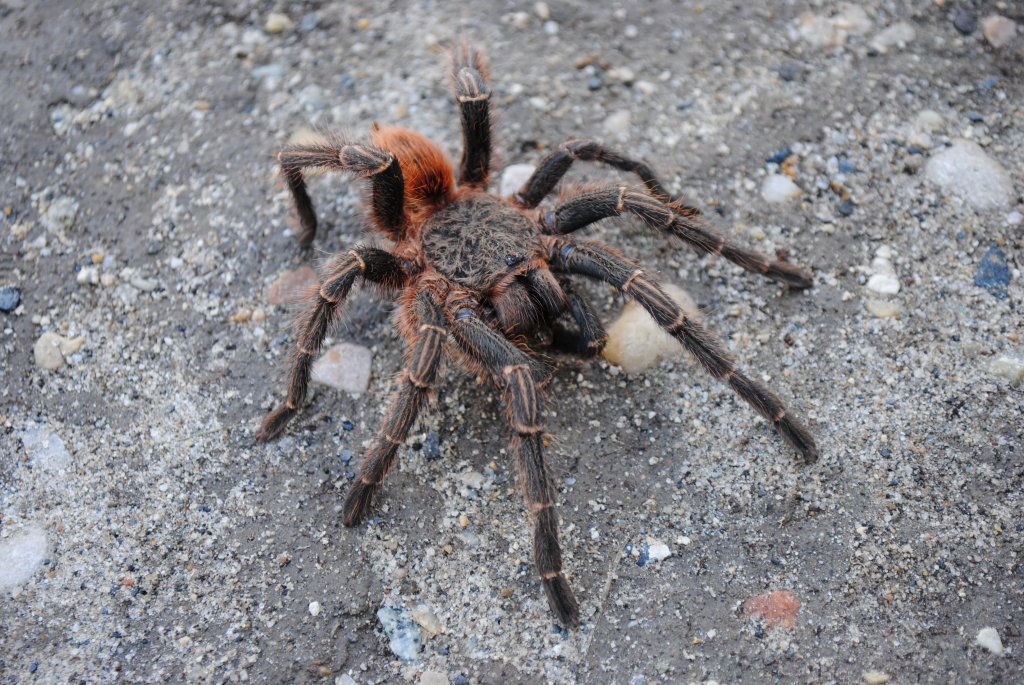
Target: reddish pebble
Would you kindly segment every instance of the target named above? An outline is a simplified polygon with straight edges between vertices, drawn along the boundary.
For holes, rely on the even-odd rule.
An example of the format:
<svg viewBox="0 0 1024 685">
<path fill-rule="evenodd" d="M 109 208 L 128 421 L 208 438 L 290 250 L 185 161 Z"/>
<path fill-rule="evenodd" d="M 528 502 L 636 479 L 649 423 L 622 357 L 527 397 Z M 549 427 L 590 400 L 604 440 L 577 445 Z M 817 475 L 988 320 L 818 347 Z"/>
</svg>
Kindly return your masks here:
<svg viewBox="0 0 1024 685">
<path fill-rule="evenodd" d="M 782 627 L 790 630 L 795 626 L 797 614 L 800 608 L 800 602 L 797 596 L 789 591 L 776 591 L 757 596 L 744 602 L 742 609 L 745 615 L 751 618 L 762 618 L 768 627 Z"/>
<path fill-rule="evenodd" d="M 295 270 L 287 270 L 281 273 L 277 279 L 270 286 L 267 293 L 267 301 L 273 306 L 288 304 L 304 298 L 307 294 L 314 291 L 319 284 L 319 279 L 315 270 L 307 265 Z"/>
</svg>

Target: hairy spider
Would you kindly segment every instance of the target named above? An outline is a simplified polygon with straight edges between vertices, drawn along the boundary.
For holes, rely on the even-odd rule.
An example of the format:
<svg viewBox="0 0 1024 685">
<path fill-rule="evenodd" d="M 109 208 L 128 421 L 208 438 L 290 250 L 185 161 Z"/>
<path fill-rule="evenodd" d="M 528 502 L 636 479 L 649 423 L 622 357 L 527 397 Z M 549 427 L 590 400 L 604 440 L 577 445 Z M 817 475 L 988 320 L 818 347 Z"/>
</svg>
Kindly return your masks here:
<svg viewBox="0 0 1024 685">
<path fill-rule="evenodd" d="M 766 418 L 808 463 L 819 455 L 813 438 L 775 394 L 741 372 L 719 339 L 681 309 L 648 273 L 609 246 L 567 236 L 597 221 L 626 214 L 637 216 L 648 227 L 681 238 L 703 252 L 719 254 L 742 267 L 796 288 L 809 288 L 812 280 L 805 270 L 740 246 L 712 230 L 697 209 L 671 197 L 646 163 L 623 156 L 590 139 L 571 139 L 546 156 L 520 190 L 507 200 L 487 193 L 492 161 L 490 88 L 486 57 L 463 43 L 450 54 L 450 81 L 461 116 L 464 147 L 456 178 L 452 164 L 435 144 L 409 129 L 374 125 L 369 145 L 326 134 L 313 143 L 288 146 L 279 153 L 279 166 L 294 198 L 301 225 L 300 245 L 310 245 L 318 224 L 302 173 L 311 169 L 346 172 L 369 181 L 369 213 L 374 227 L 392 241 L 391 250 L 360 245 L 331 258 L 309 310 L 302 316 L 285 403 L 267 415 L 257 438 L 263 442 L 278 437 L 306 399 L 311 366 L 340 307 L 359 277 L 396 297 L 395 320 L 407 347 L 405 368 L 380 432 L 365 456 L 343 504 L 343 522 L 348 527 L 361 522 L 448 358 L 471 373 L 490 378 L 503 393 L 520 484 L 533 525 L 534 558 L 551 608 L 564 625 L 578 626 L 580 610 L 562 570 L 555 486 L 543 457 L 541 387 L 551 368 L 534 350 L 540 340 L 585 358 L 596 356 L 607 342 L 603 327 L 588 301 L 571 287 L 571 276 L 580 275 L 607 282 L 639 303 L 717 379 L 727 383 L 752 408 Z M 566 192 L 551 211 L 536 210 L 576 160 L 596 161 L 639 176 L 642 186 L 598 185 Z"/>
</svg>

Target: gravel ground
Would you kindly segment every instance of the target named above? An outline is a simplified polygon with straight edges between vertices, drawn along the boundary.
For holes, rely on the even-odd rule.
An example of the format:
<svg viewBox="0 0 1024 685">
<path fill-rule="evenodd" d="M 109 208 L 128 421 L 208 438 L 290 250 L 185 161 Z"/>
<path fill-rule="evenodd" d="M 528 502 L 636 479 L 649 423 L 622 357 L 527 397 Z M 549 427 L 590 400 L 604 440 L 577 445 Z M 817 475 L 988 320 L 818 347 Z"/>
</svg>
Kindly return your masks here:
<svg viewBox="0 0 1024 685">
<path fill-rule="evenodd" d="M 868 1 L 858 9 L 832 2 L 703 3 L 656 0 L 631 9 L 582 2 L 496 3 L 44 2 L 0 0 L 0 53 L 6 93 L 0 145 L 0 427 L 0 682 L 628 683 L 723 682 L 1020 682 L 1024 624 L 1021 249 L 1024 242 L 1024 12 L 1017 2 Z M 290 340 L 289 308 L 269 303 L 267 290 L 280 276 L 354 244 L 364 233 L 358 184 L 332 176 L 311 183 L 325 227 L 313 253 L 295 246 L 291 202 L 275 175 L 274 152 L 305 127 L 332 127 L 364 136 L 373 120 L 412 126 L 458 155 L 457 117 L 443 75 L 443 46 L 460 34 L 487 46 L 492 58 L 503 162 L 528 165 L 570 135 L 594 135 L 655 163 L 672 189 L 697 199 L 743 241 L 814 267 L 816 287 L 796 294 L 622 220 L 587 229 L 688 291 L 745 366 L 780 392 L 819 438 L 821 462 L 802 468 L 765 422 L 681 356 L 629 376 L 606 362 L 564 366 L 548 388 L 549 457 L 559 480 L 566 567 L 583 606 L 584 626 L 570 633 L 554 625 L 532 567 L 529 532 L 506 451 L 508 432 L 496 392 L 454 371 L 408 441 L 371 522 L 354 530 L 339 525 L 340 495 L 383 414 L 403 353 L 381 298 L 359 293 L 333 339 L 373 351 L 370 390 L 359 395 L 319 387 L 284 439 L 266 446 L 253 442 L 260 416 L 279 399 Z M 616 317 L 623 302 L 602 285 L 585 286 L 605 319 Z M 377 615 L 382 607 L 393 637 L 414 636 L 423 648 L 402 660 Z M 617 178 L 598 166 L 579 164 L 572 181 Z"/>
</svg>

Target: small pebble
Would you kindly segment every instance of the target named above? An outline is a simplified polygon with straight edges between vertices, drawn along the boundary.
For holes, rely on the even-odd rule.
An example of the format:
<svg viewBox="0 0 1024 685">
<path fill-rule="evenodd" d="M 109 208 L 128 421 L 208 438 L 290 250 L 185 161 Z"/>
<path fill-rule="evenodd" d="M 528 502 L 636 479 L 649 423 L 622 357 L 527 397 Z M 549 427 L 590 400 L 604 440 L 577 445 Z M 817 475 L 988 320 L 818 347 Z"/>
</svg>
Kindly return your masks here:
<svg viewBox="0 0 1024 685">
<path fill-rule="evenodd" d="M 536 169 L 535 165 L 527 164 L 514 164 L 506 167 L 501 174 L 500 185 L 500 193 L 502 197 L 509 197 L 521 188 L 532 175 Z"/>
<path fill-rule="evenodd" d="M 974 285 L 984 288 L 990 293 L 999 299 L 1006 299 L 1008 295 L 1007 287 L 1011 281 L 1012 275 L 1005 255 L 997 245 L 992 245 L 986 252 L 979 264 L 974 277 Z"/>
<path fill-rule="evenodd" d="M 407 662 L 417 660 L 422 646 L 422 642 L 420 630 L 411 618 L 408 612 L 403 608 L 383 607 L 377 611 L 377 616 L 389 640 L 389 646 L 392 652 L 401 659 Z"/>
<path fill-rule="evenodd" d="M 290 18 L 282 13 L 272 12 L 267 17 L 264 28 L 267 33 L 274 34 L 282 33 L 291 29 L 293 24 Z"/>
<path fill-rule="evenodd" d="M 546 21 L 551 18 L 550 9 L 546 2 L 536 2 L 534 5 L 534 12 L 539 19 Z"/>
<path fill-rule="evenodd" d="M 660 562 L 672 556 L 672 552 L 668 545 L 662 542 L 652 538 L 648 538 L 646 544 L 646 554 L 649 561 Z"/>
<path fill-rule="evenodd" d="M 1021 385 L 1024 380 L 1024 358 L 1005 355 L 1001 355 L 992 361 L 989 366 L 989 371 L 994 375 L 1009 379 L 1011 383 L 1015 386 Z"/>
<path fill-rule="evenodd" d="M 21 301 L 21 292 L 19 288 L 10 286 L 0 287 L 0 311 L 7 313 L 13 312 L 19 305 Z"/>
<path fill-rule="evenodd" d="M 469 527 L 471 522 L 468 516 L 464 513 L 459 515 L 458 520 L 459 524 L 461 528 L 465 529 Z"/>
<path fill-rule="evenodd" d="M 780 165 L 784 162 L 793 154 L 791 149 L 788 146 L 779 150 L 765 160 L 766 162 Z"/>
<path fill-rule="evenodd" d="M 611 114 L 604 120 L 603 125 L 605 131 L 621 139 L 626 139 L 629 134 L 631 126 L 631 113 L 627 110 L 621 110 Z"/>
<path fill-rule="evenodd" d="M 308 608 L 310 615 L 315 617 L 319 615 L 321 610 L 321 605 L 319 601 L 314 601 L 309 603 Z"/>
<path fill-rule="evenodd" d="M 295 270 L 289 270 L 283 271 L 267 290 L 267 302 L 272 305 L 284 305 L 291 304 L 312 295 L 319 286 L 319 279 L 315 270 L 307 265 Z"/>
<path fill-rule="evenodd" d="M 78 351 L 85 344 L 85 338 L 81 337 L 70 339 L 65 338 L 53 332 L 47 332 L 42 334 L 35 344 L 34 349 L 34 359 L 37 366 L 49 370 L 57 370 L 65 364 L 65 358 Z"/>
<path fill-rule="evenodd" d="M 874 670 L 866 671 L 862 674 L 863 680 L 866 685 L 884 685 L 890 681 L 890 676 L 883 672 Z"/>
<path fill-rule="evenodd" d="M 763 619 L 767 627 L 780 627 L 788 629 L 794 628 L 801 603 L 798 597 L 790 591 L 785 590 L 766 593 L 745 601 L 742 606 L 743 613 L 751 618 L 758 618 Z"/>
<path fill-rule="evenodd" d="M 424 441 L 422 449 L 424 457 L 429 461 L 438 459 L 441 455 L 440 442 L 440 438 L 437 432 L 430 432 Z"/>
<path fill-rule="evenodd" d="M 608 77 L 613 80 L 621 82 L 628 85 L 633 83 L 635 78 L 635 73 L 628 67 L 615 67 L 607 72 Z"/>
<path fill-rule="evenodd" d="M 100 276 L 99 269 L 94 266 L 89 266 L 80 268 L 76 276 L 77 283 L 82 284 L 98 285 L 100 282 Z"/>
<path fill-rule="evenodd" d="M 314 84 L 310 84 L 300 90 L 297 97 L 299 102 L 303 107 L 312 112 L 319 112 L 326 108 L 328 103 L 323 89 Z"/>
<path fill-rule="evenodd" d="M 372 351 L 363 346 L 350 343 L 340 343 L 333 346 L 314 363 L 312 371 L 312 380 L 339 390 L 354 393 L 361 393 L 367 390 L 370 379 L 373 355 Z"/>
<path fill-rule="evenodd" d="M 411 611 L 412 620 L 424 630 L 427 636 L 431 637 L 435 637 L 443 632 L 443 628 L 439 620 L 436 615 L 428 606 L 421 604 Z"/>
<path fill-rule="evenodd" d="M 912 42 L 916 37 L 916 32 L 913 26 L 906 22 L 897 22 L 879 32 L 869 43 L 869 47 L 881 54 L 886 54 L 891 48 L 902 48 Z"/>
<path fill-rule="evenodd" d="M 61 196 L 49 203 L 43 215 L 41 222 L 46 229 L 52 232 L 61 232 L 71 228 L 74 224 L 80 203 L 74 198 L 69 196 Z"/>
<path fill-rule="evenodd" d="M 545 33 L 549 35 L 557 35 L 559 30 L 559 26 L 557 22 L 552 20 L 544 22 L 543 27 Z"/>
<path fill-rule="evenodd" d="M 38 424 L 29 422 L 18 434 L 33 467 L 50 473 L 59 474 L 64 473 L 72 462 L 72 457 L 60 436 L 45 424 Z"/>
<path fill-rule="evenodd" d="M 597 76 L 595 76 L 588 80 L 588 90 L 592 91 L 596 91 L 602 88 L 604 84 L 601 78 Z"/>
<path fill-rule="evenodd" d="M 1014 192 L 1013 182 L 1006 170 L 1000 163 L 991 157 L 975 142 L 968 140 L 958 140 L 952 146 L 933 155 L 926 164 L 926 176 L 933 182 L 940 186 L 943 190 L 961 198 L 969 205 L 977 209 L 989 209 L 1009 206 Z"/>
<path fill-rule="evenodd" d="M 989 627 L 985 627 L 980 630 L 976 637 L 976 644 L 986 649 L 994 655 L 999 656 L 1004 655 L 1004 648 L 999 634 L 996 629 Z"/>
<path fill-rule="evenodd" d="M 788 176 L 781 174 L 771 174 L 766 177 L 762 185 L 761 194 L 765 201 L 772 204 L 778 204 L 786 202 L 799 197 L 802 191 Z"/>
<path fill-rule="evenodd" d="M 521 12 L 516 12 L 510 15 L 509 20 L 513 27 L 520 29 L 524 29 L 528 27 L 530 23 L 530 18 L 528 13 L 520 11 Z"/>
<path fill-rule="evenodd" d="M 799 78 L 803 71 L 802 67 L 799 63 L 793 62 L 787 62 L 780 65 L 776 70 L 779 76 L 783 81 L 790 82 Z"/>
<path fill-rule="evenodd" d="M 627 373 L 637 373 L 658 364 L 662 359 L 680 356 L 683 350 L 678 341 L 657 324 L 646 310 L 631 300 L 625 304 L 619 317 L 607 327 L 608 340 L 603 353 L 604 359 L 620 367 Z M 691 297 L 682 289 L 672 284 L 663 283 L 662 288 L 675 301 L 691 316 L 697 317 L 697 306 Z"/>
<path fill-rule="evenodd" d="M 5 589 L 17 587 L 30 580 L 47 556 L 48 543 L 46 532 L 42 527 L 32 526 L 15 532 L 4 530 L 10 536 L 0 539 L 0 588 Z M 5 598 L 5 605 L 10 601 Z"/>
<path fill-rule="evenodd" d="M 941 130 L 944 126 L 944 120 L 941 114 L 933 110 L 926 109 L 920 111 L 915 118 L 915 127 L 919 130 L 926 133 L 933 133 Z"/>
<path fill-rule="evenodd" d="M 953 20 L 954 27 L 963 35 L 969 35 L 977 29 L 977 19 L 974 13 L 966 9 L 960 9 L 955 14 Z"/>
<path fill-rule="evenodd" d="M 449 680 L 446 674 L 436 671 L 425 671 L 420 677 L 420 685 L 449 685 Z"/>
<path fill-rule="evenodd" d="M 231 320 L 234 323 L 242 323 L 246 322 L 250 319 L 252 314 L 251 310 L 246 308 L 242 308 L 232 315 Z"/>
<path fill-rule="evenodd" d="M 901 318 L 901 309 L 898 303 L 881 300 L 872 299 L 868 299 L 866 303 L 866 307 L 871 314 L 877 318 Z"/>
<path fill-rule="evenodd" d="M 343 674 L 335 678 L 334 685 L 358 685 L 357 681 L 354 680 L 349 674 Z"/>
<path fill-rule="evenodd" d="M 657 85 L 651 82 L 644 80 L 640 80 L 635 83 L 635 89 L 642 94 L 648 96 L 654 95 L 658 89 Z"/>
<path fill-rule="evenodd" d="M 467 487 L 473 490 L 481 490 L 487 481 L 484 475 L 475 471 L 469 471 L 461 474 L 460 479 Z"/>
<path fill-rule="evenodd" d="M 1016 23 L 1012 20 L 1002 15 L 994 14 L 985 18 L 982 22 L 982 28 L 983 34 L 988 42 L 995 48 L 1000 48 L 1005 46 L 1013 40 L 1016 34 Z"/>
<path fill-rule="evenodd" d="M 852 215 L 854 211 L 855 206 L 854 202 L 850 199 L 846 199 L 841 201 L 839 205 L 837 210 L 839 214 L 844 217 L 848 217 Z"/>
</svg>

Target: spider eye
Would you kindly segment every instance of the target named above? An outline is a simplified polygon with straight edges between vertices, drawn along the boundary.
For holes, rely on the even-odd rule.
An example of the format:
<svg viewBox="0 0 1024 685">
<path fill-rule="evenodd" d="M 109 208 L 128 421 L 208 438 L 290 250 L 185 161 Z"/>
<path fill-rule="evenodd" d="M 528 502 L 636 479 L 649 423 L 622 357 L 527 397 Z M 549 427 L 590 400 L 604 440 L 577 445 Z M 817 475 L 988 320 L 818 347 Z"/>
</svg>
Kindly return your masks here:
<svg viewBox="0 0 1024 685">
<path fill-rule="evenodd" d="M 508 255 L 505 259 L 507 266 L 513 267 L 520 263 L 526 259 L 521 255 Z"/>
</svg>

